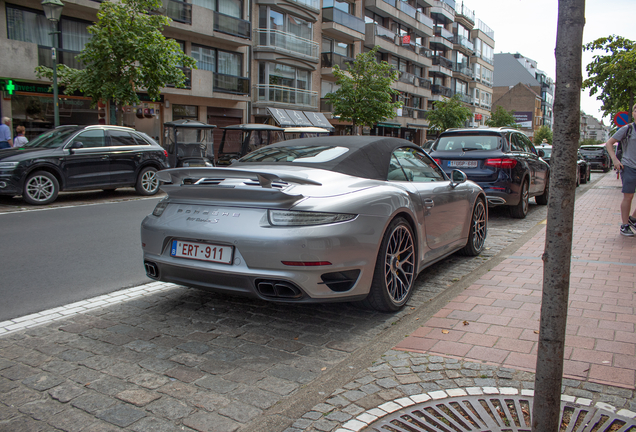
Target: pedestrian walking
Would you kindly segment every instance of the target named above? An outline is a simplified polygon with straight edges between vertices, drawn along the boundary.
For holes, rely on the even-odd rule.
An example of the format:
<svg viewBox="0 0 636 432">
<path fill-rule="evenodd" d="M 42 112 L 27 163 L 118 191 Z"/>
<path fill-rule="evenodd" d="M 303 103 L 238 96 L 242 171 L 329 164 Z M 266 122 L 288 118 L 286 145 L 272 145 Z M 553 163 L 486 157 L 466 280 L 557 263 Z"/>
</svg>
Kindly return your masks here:
<svg viewBox="0 0 636 432">
<path fill-rule="evenodd" d="M 16 127 L 16 135 L 14 139 L 13 140 L 13 147 L 21 147 L 28 143 L 28 139 L 24 136 L 25 132 L 25 127 L 21 125 Z"/>
<path fill-rule="evenodd" d="M 0 124 L 0 149 L 6 149 L 12 147 L 13 143 L 11 136 L 11 131 L 10 126 L 11 120 L 7 117 L 2 117 L 2 124 Z"/>
<path fill-rule="evenodd" d="M 632 237 L 636 228 L 636 209 L 630 215 L 632 201 L 636 190 L 636 122 L 632 122 L 618 130 L 606 143 L 606 148 L 615 166 L 621 175 L 623 199 L 620 206 L 622 223 L 620 227 L 620 234 L 626 236 Z M 622 150 L 622 156 L 620 160 L 615 153 L 614 144 L 619 142 Z M 632 117 L 636 119 L 636 103 L 632 109 Z"/>
</svg>

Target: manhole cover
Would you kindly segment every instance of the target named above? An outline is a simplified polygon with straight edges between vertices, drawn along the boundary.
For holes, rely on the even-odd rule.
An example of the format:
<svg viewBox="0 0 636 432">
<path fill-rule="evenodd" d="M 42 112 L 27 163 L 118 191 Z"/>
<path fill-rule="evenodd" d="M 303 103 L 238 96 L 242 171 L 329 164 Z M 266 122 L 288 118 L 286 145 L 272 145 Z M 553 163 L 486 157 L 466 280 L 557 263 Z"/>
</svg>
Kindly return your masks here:
<svg viewBox="0 0 636 432">
<path fill-rule="evenodd" d="M 408 407 L 381 418 L 368 426 L 364 431 L 393 432 L 468 432 L 472 431 L 489 432 L 531 432 L 532 397 L 522 396 L 482 395 L 480 396 L 468 396 L 432 401 Z M 636 432 L 636 421 L 615 414 L 592 406 L 584 406 L 568 402 L 561 404 L 560 432 Z"/>
</svg>

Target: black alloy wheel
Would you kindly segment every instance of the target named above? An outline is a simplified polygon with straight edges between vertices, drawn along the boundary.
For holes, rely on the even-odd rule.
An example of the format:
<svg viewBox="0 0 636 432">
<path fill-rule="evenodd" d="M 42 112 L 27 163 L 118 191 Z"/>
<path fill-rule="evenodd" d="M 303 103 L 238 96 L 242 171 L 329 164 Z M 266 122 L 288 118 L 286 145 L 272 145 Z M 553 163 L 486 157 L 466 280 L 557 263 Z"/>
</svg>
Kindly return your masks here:
<svg viewBox="0 0 636 432">
<path fill-rule="evenodd" d="M 459 251 L 460 254 L 468 256 L 476 256 L 480 254 L 484 248 L 487 232 L 487 217 L 486 208 L 482 199 L 478 199 L 475 204 L 471 219 L 471 223 L 467 245 Z"/>
<path fill-rule="evenodd" d="M 514 206 L 510 207 L 510 212 L 512 217 L 515 218 L 522 219 L 526 217 L 529 209 L 529 202 L 528 181 L 529 180 L 525 179 L 522 184 L 520 195 L 520 200 L 518 204 Z"/>
<path fill-rule="evenodd" d="M 366 305 L 383 312 L 393 312 L 402 308 L 410 297 L 416 276 L 415 269 L 415 258 L 416 260 L 414 237 L 411 227 L 405 219 L 397 218 L 392 221 L 384 235 L 376 263 L 372 283 L 368 297 L 362 302 Z"/>
</svg>

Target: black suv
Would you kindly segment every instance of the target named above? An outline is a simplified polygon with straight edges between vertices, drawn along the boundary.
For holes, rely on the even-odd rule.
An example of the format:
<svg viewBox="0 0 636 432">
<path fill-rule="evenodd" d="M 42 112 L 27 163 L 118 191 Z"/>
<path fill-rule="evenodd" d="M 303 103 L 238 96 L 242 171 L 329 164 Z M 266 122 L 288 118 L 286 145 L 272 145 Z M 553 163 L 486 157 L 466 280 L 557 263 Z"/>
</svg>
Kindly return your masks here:
<svg viewBox="0 0 636 432">
<path fill-rule="evenodd" d="M 591 165 L 591 169 L 599 169 L 606 173 L 612 169 L 613 164 L 604 143 L 599 145 L 587 145 L 581 146 L 579 150 L 582 155 Z"/>
<path fill-rule="evenodd" d="M 534 196 L 537 204 L 546 205 L 548 201 L 549 181 L 549 165 L 539 157 L 544 155 L 542 150 L 536 150 L 529 138 L 517 129 L 503 128 L 468 128 L 466 129 L 450 129 L 442 133 L 433 145 L 429 153 L 446 173 L 450 174 L 453 169 L 461 169 L 468 178 L 481 186 L 485 192 L 490 206 L 503 205 L 510 206 L 511 215 L 516 218 L 525 218 L 529 208 L 529 198 Z"/>
<path fill-rule="evenodd" d="M 41 205 L 53 202 L 57 197 L 59 191 L 72 191 L 98 189 L 111 190 L 121 187 L 134 186 L 140 195 L 155 195 L 159 189 L 159 182 L 156 176 L 157 171 L 168 167 L 166 151 L 147 135 L 125 127 L 94 125 L 92 126 L 62 126 L 44 133 L 22 147 L 0 150 L 0 195 L 21 196 L 27 203 Z"/>
</svg>

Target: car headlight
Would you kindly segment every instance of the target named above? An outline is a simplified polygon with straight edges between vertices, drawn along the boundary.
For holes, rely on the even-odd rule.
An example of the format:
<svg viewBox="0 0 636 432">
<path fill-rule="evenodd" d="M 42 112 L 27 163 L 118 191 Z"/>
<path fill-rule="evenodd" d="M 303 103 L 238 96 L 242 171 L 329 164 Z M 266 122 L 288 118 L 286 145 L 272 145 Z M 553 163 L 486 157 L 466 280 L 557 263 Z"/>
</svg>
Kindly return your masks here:
<svg viewBox="0 0 636 432">
<path fill-rule="evenodd" d="M 16 168 L 18 166 L 19 162 L 0 162 L 0 169 L 3 169 L 12 170 Z"/>
<path fill-rule="evenodd" d="M 156 206 L 152 213 L 154 216 L 159 217 L 162 215 L 165 209 L 168 205 L 168 202 L 164 200 L 161 200 Z"/>
<path fill-rule="evenodd" d="M 286 210 L 268 210 L 268 215 L 269 223 L 274 226 L 305 226 L 331 224 L 355 219 L 358 215 L 352 214 L 326 213 L 320 212 L 290 211 Z"/>
</svg>

